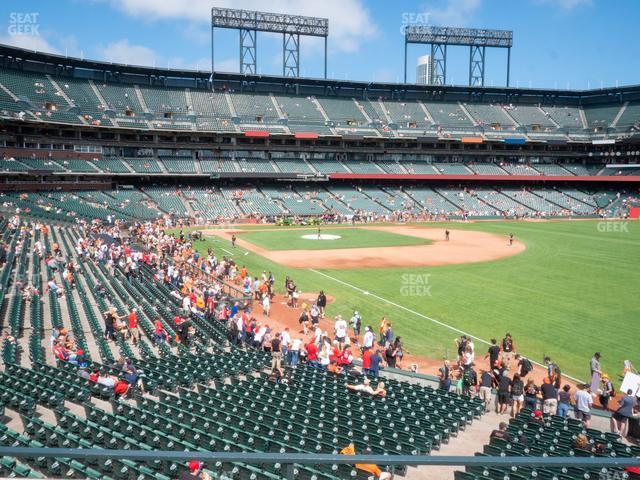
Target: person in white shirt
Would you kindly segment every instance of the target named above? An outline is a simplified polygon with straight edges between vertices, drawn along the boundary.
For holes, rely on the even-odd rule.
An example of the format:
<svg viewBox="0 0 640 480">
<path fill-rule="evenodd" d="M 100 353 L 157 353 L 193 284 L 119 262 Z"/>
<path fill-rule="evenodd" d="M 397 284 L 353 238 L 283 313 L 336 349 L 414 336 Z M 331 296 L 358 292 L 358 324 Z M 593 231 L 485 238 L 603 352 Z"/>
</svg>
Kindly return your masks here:
<svg viewBox="0 0 640 480">
<path fill-rule="evenodd" d="M 300 349 L 302 344 L 302 340 L 300 338 L 296 338 L 291 341 L 290 356 L 290 364 L 292 367 L 296 367 L 299 361 L 300 353 Z"/>
<path fill-rule="evenodd" d="M 262 301 L 263 312 L 268 318 L 270 314 L 270 299 L 269 295 L 264 295 L 264 297 Z"/>
<path fill-rule="evenodd" d="M 365 327 L 365 333 L 363 339 L 363 350 L 365 349 L 369 349 L 373 347 L 374 339 L 374 335 L 372 330 L 370 326 L 366 326 L 368 327 Z"/>
<path fill-rule="evenodd" d="M 114 388 L 114 387 L 116 383 L 116 378 L 105 373 L 101 373 L 97 379 L 97 383 L 106 387 L 110 388 Z"/>
<path fill-rule="evenodd" d="M 575 413 L 577 419 L 583 421 L 585 428 L 590 428 L 591 408 L 593 404 L 593 396 L 588 385 L 578 385 L 578 389 L 575 395 L 576 407 Z"/>
<path fill-rule="evenodd" d="M 187 295 L 183 297 L 182 302 L 183 311 L 189 313 L 191 310 L 191 301 L 189 295 Z"/>
<path fill-rule="evenodd" d="M 266 326 L 260 326 L 257 332 L 254 337 L 254 346 L 259 347 L 262 343 L 262 341 L 266 333 Z"/>
<path fill-rule="evenodd" d="M 344 344 L 347 333 L 347 325 L 346 321 L 342 319 L 341 315 L 337 315 L 334 326 L 335 334 L 335 338 L 340 344 Z"/>
<path fill-rule="evenodd" d="M 289 329 L 287 326 L 284 331 L 282 331 L 280 335 L 282 356 L 283 358 L 288 360 L 289 359 L 288 354 L 291 341 L 291 337 L 290 334 Z"/>
<path fill-rule="evenodd" d="M 330 348 L 325 345 L 327 344 L 323 345 L 318 354 L 319 363 L 322 370 L 326 370 L 326 369 L 330 363 L 330 352 L 331 352 Z"/>
</svg>

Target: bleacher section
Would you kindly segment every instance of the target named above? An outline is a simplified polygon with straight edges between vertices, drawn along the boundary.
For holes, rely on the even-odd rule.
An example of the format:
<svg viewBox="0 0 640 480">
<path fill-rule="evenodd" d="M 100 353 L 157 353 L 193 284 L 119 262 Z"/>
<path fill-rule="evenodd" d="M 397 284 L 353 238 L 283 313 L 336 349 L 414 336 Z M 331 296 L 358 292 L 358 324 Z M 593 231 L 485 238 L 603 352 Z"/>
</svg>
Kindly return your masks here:
<svg viewBox="0 0 640 480">
<path fill-rule="evenodd" d="M 384 101 L 382 103 L 388 116 L 390 117 L 392 122 L 396 124 L 400 129 L 415 128 L 423 130 L 434 126 L 418 102 L 404 102 Z M 380 106 L 380 102 L 371 101 L 371 103 L 381 119 L 385 118 L 384 114 Z"/>
<path fill-rule="evenodd" d="M 502 107 L 520 126 L 529 127 L 536 125 L 545 128 L 550 127 L 555 129 L 555 125 L 549 118 L 538 106 L 518 105 L 510 105 Z"/>
<path fill-rule="evenodd" d="M 126 220 L 139 219 L 152 220 L 168 214 L 179 218 L 194 217 L 201 221 L 214 222 L 239 218 L 243 216 L 263 216 L 270 217 L 284 215 L 315 216 L 330 212 L 349 216 L 354 214 L 383 216 L 400 211 L 404 213 L 495 218 L 505 215 L 514 216 L 541 217 L 577 215 L 582 216 L 619 216 L 628 211 L 629 199 L 637 198 L 633 191 L 602 189 L 583 190 L 566 186 L 553 188 L 536 186 L 497 188 L 479 187 L 408 185 L 359 185 L 331 184 L 324 186 L 312 184 L 261 183 L 254 184 L 201 187 L 187 186 L 148 186 L 136 188 L 126 186 L 119 189 L 100 191 L 51 192 L 23 194 L 7 192 L 0 198 L 5 207 L 45 220 L 69 222 L 74 223 L 76 218 L 108 220 L 108 218 Z"/>
<path fill-rule="evenodd" d="M 237 115 L 243 123 L 263 123 L 268 124 L 277 122 L 279 118 L 278 114 L 270 96 L 266 94 L 235 94 L 230 95 Z"/>
<path fill-rule="evenodd" d="M 72 107 L 54 86 L 45 74 L 32 74 L 26 75 L 10 69 L 0 69 L 0 83 L 17 97 L 17 101 L 3 95 L 3 107 L 15 112 L 25 110 L 29 110 L 32 114 L 29 119 L 34 120 L 50 121 L 74 124 L 82 124 L 77 114 L 69 111 Z"/>
<path fill-rule="evenodd" d="M 532 166 L 543 175 L 548 176 L 569 176 L 574 174 L 565 168 L 561 165 L 555 164 L 536 164 Z"/>
<path fill-rule="evenodd" d="M 131 168 L 137 173 L 163 173 L 162 169 L 156 160 L 152 158 L 127 158 L 123 160 L 130 164 Z"/>
<path fill-rule="evenodd" d="M 607 128 L 611 125 L 622 107 L 621 103 L 616 105 L 594 106 L 589 106 L 584 108 L 584 113 L 588 123 L 591 128 Z"/>
<path fill-rule="evenodd" d="M 178 216 L 179 217 L 184 217 L 188 215 L 188 210 L 177 194 L 175 189 L 162 188 L 156 187 L 145 187 L 144 191 L 157 205 L 160 210 L 166 213 Z"/>
<path fill-rule="evenodd" d="M 455 127 L 471 127 L 474 125 L 462 109 L 459 104 L 455 103 L 435 102 L 428 102 L 424 101 L 423 103 L 429 112 L 436 125 Z"/>
<path fill-rule="evenodd" d="M 271 187 L 261 187 L 261 191 L 267 196 L 280 202 L 285 211 L 292 215 L 320 215 L 326 212 L 325 207 L 318 201 L 310 197 L 299 195 L 294 189 L 283 189 Z"/>
<path fill-rule="evenodd" d="M 311 174 L 315 173 L 309 165 L 304 160 L 300 158 L 300 154 L 296 152 L 271 152 L 271 158 L 276 165 L 280 172 L 287 173 L 296 173 Z"/>
<path fill-rule="evenodd" d="M 238 202 L 233 199 L 233 193 L 238 189 L 220 189 L 210 188 L 206 189 L 200 188 L 190 188 L 182 193 L 185 199 L 190 205 L 193 211 L 200 217 L 210 220 L 216 220 L 219 218 L 225 218 L 229 219 L 234 218 L 242 214 L 237 204 Z"/>
<path fill-rule="evenodd" d="M 366 125 L 366 119 L 362 112 L 351 98 L 334 98 L 326 97 L 317 99 L 324 111 L 333 122 L 335 122 L 336 126 L 347 127 L 352 127 Z"/>
<path fill-rule="evenodd" d="M 392 210 L 391 206 L 388 207 L 372 199 L 360 190 L 348 187 L 336 186 L 331 186 L 327 188 L 333 195 L 355 212 L 362 214 L 375 214 L 384 215 L 389 214 Z"/>
<path fill-rule="evenodd" d="M 531 411 L 524 409 L 517 417 L 510 420 L 507 431 L 508 438 L 491 438 L 489 444 L 484 446 L 483 451 L 475 454 L 479 456 L 515 456 L 548 457 L 560 456 L 569 457 L 628 457 L 640 455 L 640 447 L 625 444 L 618 435 L 584 427 L 580 420 L 555 416 L 544 417 L 542 422 L 535 420 Z M 531 478 L 566 480 L 596 478 L 628 478 L 627 473 L 621 468 L 610 468 L 592 467 L 588 468 L 566 467 L 510 467 L 468 467 L 463 471 L 455 471 L 455 480 L 522 480 Z M 587 436 L 587 448 L 580 448 L 576 443 L 578 435 Z"/>
<path fill-rule="evenodd" d="M 95 126 L 113 126 L 141 129 L 235 132 L 264 130 L 277 134 L 314 132 L 320 135 L 351 134 L 378 137 L 403 137 L 429 134 L 450 135 L 453 139 L 465 135 L 483 135 L 488 139 L 501 139 L 519 129 L 531 140 L 567 139 L 567 134 L 574 139 L 588 141 L 597 128 L 616 128 L 621 134 L 640 121 L 640 104 L 636 101 L 608 104 L 587 104 L 583 107 L 556 105 L 442 101 L 424 99 L 403 101 L 380 97 L 366 100 L 344 96 L 316 96 L 274 94 L 227 90 L 210 91 L 199 88 L 150 87 L 142 81 L 137 84 L 85 80 L 81 78 L 59 77 L 4 68 L 0 75 L 0 115 L 32 121 L 43 121 Z"/>
<path fill-rule="evenodd" d="M 491 105 L 471 103 L 466 103 L 465 106 L 467 110 L 474 118 L 478 124 L 485 125 L 496 125 L 506 129 L 509 127 L 513 127 L 515 124 L 511 117 L 505 112 L 500 105 Z"/>
<path fill-rule="evenodd" d="M 636 101 L 634 102 L 629 102 L 626 106 L 617 123 L 616 126 L 621 127 L 627 127 L 637 125 L 639 121 L 640 117 L 640 102 Z"/>
<path fill-rule="evenodd" d="M 552 119 L 561 127 L 571 129 L 584 129 L 583 125 L 580 119 L 579 110 L 573 107 L 543 106 L 542 108 L 549 116 Z"/>
<path fill-rule="evenodd" d="M 499 191 L 483 188 L 478 188 L 473 191 L 480 200 L 503 213 L 504 214 L 510 216 L 518 215 L 523 216 L 535 214 L 535 211 L 510 197 L 499 192 Z"/>
</svg>

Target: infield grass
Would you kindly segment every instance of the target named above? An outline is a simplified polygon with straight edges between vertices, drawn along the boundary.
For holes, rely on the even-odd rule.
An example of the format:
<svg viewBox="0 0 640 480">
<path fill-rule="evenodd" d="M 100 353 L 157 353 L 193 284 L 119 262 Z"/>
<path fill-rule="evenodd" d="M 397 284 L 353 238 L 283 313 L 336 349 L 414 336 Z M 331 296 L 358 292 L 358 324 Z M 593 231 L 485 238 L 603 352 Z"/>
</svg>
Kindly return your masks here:
<svg viewBox="0 0 640 480">
<path fill-rule="evenodd" d="M 337 299 L 328 309 L 330 316 L 339 313 L 349 318 L 354 309 L 359 310 L 366 324 L 372 324 L 376 332 L 381 315 L 391 318 L 396 334 L 402 336 L 407 349 L 412 353 L 438 359 L 456 356 L 453 339 L 459 334 L 420 316 L 391 305 L 389 301 L 484 339 L 501 338 L 508 330 L 514 337 L 518 350 L 538 362 L 549 354 L 565 373 L 586 380 L 589 373 L 589 359 L 595 351 L 601 351 L 603 368 L 616 380 L 625 358 L 639 363 L 637 345 L 640 338 L 637 325 L 640 318 L 640 222 L 628 222 L 621 232 L 606 231 L 595 221 L 509 222 L 497 221 L 465 224 L 452 222 L 445 225 L 452 230 L 477 230 L 506 236 L 511 232 L 528 247 L 523 253 L 497 261 L 436 267 L 405 269 L 329 270 L 316 271 L 286 268 L 240 248 L 234 250 L 238 263 L 246 265 L 251 273 L 269 269 L 275 274 L 277 290 L 282 291 L 285 275 L 293 276 L 301 290 L 307 292 L 323 289 Z M 231 250 L 228 241 L 210 238 L 195 244 L 203 252 L 209 246 Z M 477 357 L 482 357 L 487 346 L 476 340 Z M 301 235 L 300 231 L 291 231 L 291 235 Z M 442 228 L 444 223 L 433 225 Z"/>
<path fill-rule="evenodd" d="M 411 236 L 376 230 L 371 230 L 360 228 L 321 228 L 321 235 L 333 235 L 341 237 L 334 240 L 316 240 L 318 228 L 306 229 L 285 229 L 273 228 L 266 231 L 254 231 L 241 233 L 237 236 L 267 250 L 317 250 L 355 248 L 424 245 L 431 243 L 431 240 Z M 309 235 L 314 239 L 302 238 Z"/>
</svg>

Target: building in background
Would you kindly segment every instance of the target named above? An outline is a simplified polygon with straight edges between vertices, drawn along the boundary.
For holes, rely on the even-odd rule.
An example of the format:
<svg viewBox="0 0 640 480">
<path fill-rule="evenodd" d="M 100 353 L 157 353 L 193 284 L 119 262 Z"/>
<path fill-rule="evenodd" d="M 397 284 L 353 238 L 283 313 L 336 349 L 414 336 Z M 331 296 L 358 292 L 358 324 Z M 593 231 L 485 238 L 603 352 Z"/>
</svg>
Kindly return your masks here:
<svg viewBox="0 0 640 480">
<path fill-rule="evenodd" d="M 419 57 L 417 61 L 416 72 L 416 83 L 424 85 L 431 84 L 431 59 L 430 55 L 424 55 Z"/>
</svg>

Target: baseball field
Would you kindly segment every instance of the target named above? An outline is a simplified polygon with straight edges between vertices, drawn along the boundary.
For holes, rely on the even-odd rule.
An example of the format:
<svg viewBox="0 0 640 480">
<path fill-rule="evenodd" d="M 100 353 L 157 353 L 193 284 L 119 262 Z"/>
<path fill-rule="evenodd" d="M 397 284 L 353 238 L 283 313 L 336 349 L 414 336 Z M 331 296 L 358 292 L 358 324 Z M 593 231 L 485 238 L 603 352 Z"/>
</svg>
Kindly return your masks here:
<svg viewBox="0 0 640 480">
<path fill-rule="evenodd" d="M 303 235 L 317 235 L 317 228 L 251 227 L 208 231 L 204 241 L 196 242 L 197 249 L 205 252 L 211 246 L 220 255 L 231 255 L 251 272 L 272 271 L 276 279 L 276 290 L 283 291 L 285 275 L 293 277 L 302 293 L 323 290 L 336 299 L 328 308 L 329 315 L 341 314 L 348 319 L 355 309 L 361 313 L 364 324 L 372 324 L 376 332 L 381 316 L 387 315 L 410 353 L 434 359 L 455 356 L 454 338 L 462 332 L 475 336 L 478 355 L 487 348 L 482 342 L 496 336 L 499 340 L 508 330 L 513 336 L 519 351 L 540 363 L 547 354 L 570 376 L 587 379 L 590 356 L 600 350 L 605 371 L 617 377 L 624 359 L 634 359 L 637 354 L 637 323 L 640 318 L 640 222 L 567 221 L 447 223 L 376 227 L 322 227 L 321 233 L 341 237 L 333 240 L 302 239 Z M 232 230 L 238 238 L 237 247 L 231 247 L 230 239 Z M 444 240 L 444 229 L 450 230 L 450 242 Z M 508 237 L 512 232 L 516 241 L 509 247 Z"/>
</svg>

